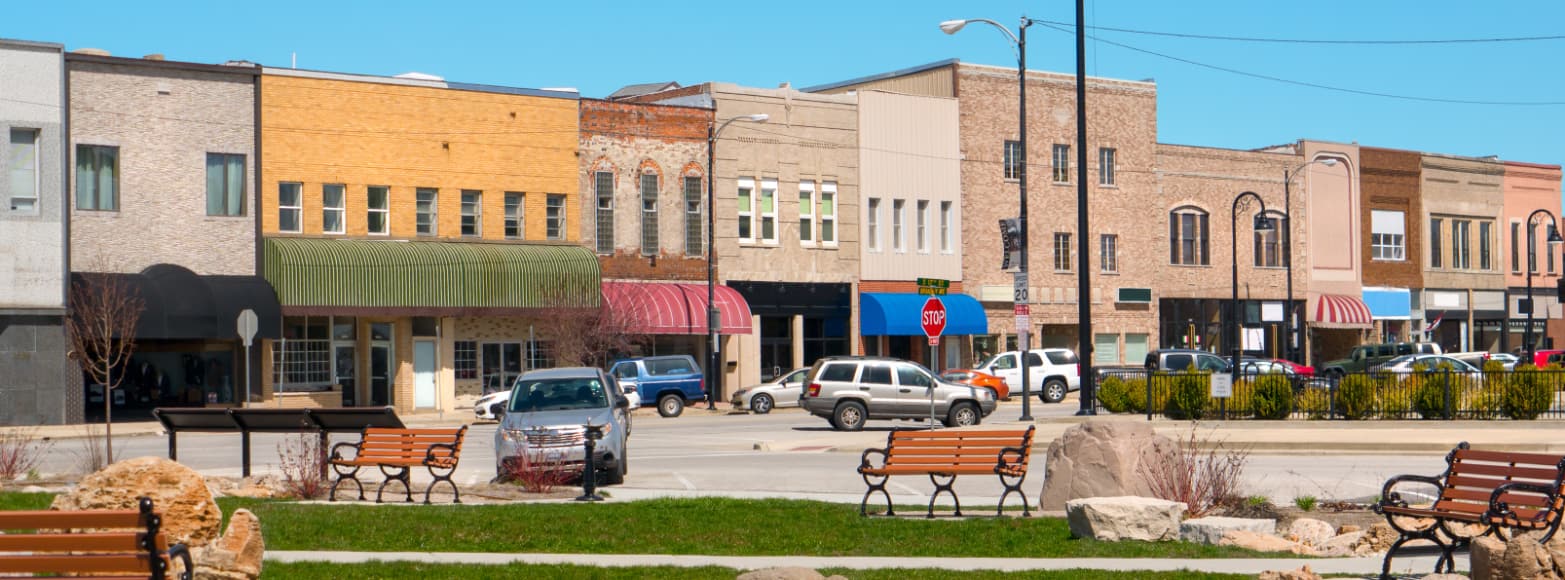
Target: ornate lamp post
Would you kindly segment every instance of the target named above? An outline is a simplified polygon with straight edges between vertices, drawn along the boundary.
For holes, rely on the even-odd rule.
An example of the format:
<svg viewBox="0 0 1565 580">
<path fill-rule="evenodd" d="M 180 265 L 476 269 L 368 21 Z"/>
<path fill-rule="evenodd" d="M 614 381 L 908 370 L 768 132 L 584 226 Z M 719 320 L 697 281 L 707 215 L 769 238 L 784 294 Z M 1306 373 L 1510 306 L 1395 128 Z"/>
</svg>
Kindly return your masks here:
<svg viewBox="0 0 1565 580">
<path fill-rule="evenodd" d="M 1232 354 L 1231 369 L 1233 379 L 1237 384 L 1242 350 L 1240 333 L 1241 321 L 1240 305 L 1238 299 L 1237 222 L 1237 216 L 1242 209 L 1247 209 L 1250 198 L 1259 204 L 1260 208 L 1254 219 L 1254 230 L 1259 233 L 1271 231 L 1273 227 L 1270 219 L 1266 217 L 1266 209 L 1264 201 L 1257 193 L 1246 191 L 1236 196 L 1233 202 L 1231 224 L 1232 290 L 1230 306 L 1229 336 L 1232 341 L 1230 345 Z"/>
<path fill-rule="evenodd" d="M 721 390 L 720 353 L 719 329 L 720 325 L 720 312 L 715 302 L 716 269 L 715 246 L 715 144 L 722 131 L 730 124 L 736 121 L 763 123 L 769 119 L 769 115 L 762 113 L 730 118 L 721 124 L 709 129 L 708 145 L 707 194 L 707 231 L 706 242 L 708 301 L 708 332 L 710 341 L 706 377 L 709 383 L 706 390 L 708 409 L 716 409 L 716 393 Z"/>
</svg>

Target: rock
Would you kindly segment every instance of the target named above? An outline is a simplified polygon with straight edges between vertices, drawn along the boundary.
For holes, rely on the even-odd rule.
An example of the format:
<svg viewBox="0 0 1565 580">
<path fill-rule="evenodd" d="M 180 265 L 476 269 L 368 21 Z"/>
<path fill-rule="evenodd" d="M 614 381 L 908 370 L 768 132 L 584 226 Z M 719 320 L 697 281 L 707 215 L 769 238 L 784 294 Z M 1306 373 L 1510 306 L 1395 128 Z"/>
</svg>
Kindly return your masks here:
<svg viewBox="0 0 1565 580">
<path fill-rule="evenodd" d="M 1337 529 L 1337 535 L 1342 535 L 1360 531 L 1363 529 L 1361 526 L 1349 524 L 1345 524 Z"/>
<path fill-rule="evenodd" d="M 1313 572 L 1308 565 L 1304 565 L 1303 567 L 1297 570 L 1275 571 L 1267 571 L 1263 572 L 1258 576 L 1258 580 L 1320 580 L 1321 576 Z"/>
<path fill-rule="evenodd" d="M 1317 555 L 1316 550 L 1306 545 L 1269 534 L 1264 534 L 1242 530 L 1227 532 L 1217 545 L 1232 546 L 1266 552 L 1287 552 L 1299 555 L 1312 556 Z"/>
<path fill-rule="evenodd" d="M 1069 500 L 1089 497 L 1152 496 L 1151 489 L 1138 471 L 1140 464 L 1177 449 L 1177 442 L 1156 434 L 1146 422 L 1096 420 L 1071 427 L 1049 445 L 1045 467 L 1045 479 L 1040 498 L 1041 508 L 1047 510 L 1061 510 Z"/>
<path fill-rule="evenodd" d="M 1470 546 L 1470 557 L 1469 564 L 1472 580 L 1502 580 L 1502 577 L 1492 575 L 1491 571 L 1497 569 L 1506 550 L 1506 543 L 1491 535 L 1474 539 Z"/>
<path fill-rule="evenodd" d="M 159 457 L 144 457 L 117 462 L 83 478 L 75 489 L 55 497 L 51 510 L 79 510 L 102 509 L 122 510 L 137 509 L 139 496 L 151 497 L 156 510 L 162 514 L 163 528 L 171 543 L 183 543 L 192 548 L 206 545 L 218 537 L 222 515 L 206 483 L 197 472 L 178 463 Z"/>
<path fill-rule="evenodd" d="M 1491 562 L 1496 565 L 1489 570 L 1489 578 L 1500 579 L 1530 579 L 1544 577 L 1544 573 L 1551 562 L 1547 551 L 1532 538 L 1525 536 L 1519 536 L 1507 541 L 1497 560 Z"/>
<path fill-rule="evenodd" d="M 1422 577 L 1421 580 L 1469 580 L 1469 577 L 1459 574 L 1435 573 L 1437 574 L 1430 574 Z"/>
<path fill-rule="evenodd" d="M 737 575 L 736 580 L 848 580 L 841 576 L 825 577 L 813 569 L 801 567 L 780 567 L 754 570 Z"/>
<path fill-rule="evenodd" d="M 1308 518 L 1300 518 L 1293 521 L 1284 537 L 1291 540 L 1313 547 L 1319 548 L 1336 535 L 1334 526 L 1321 520 Z"/>
<path fill-rule="evenodd" d="M 1145 497 L 1123 496 L 1074 499 L 1066 503 L 1067 520 L 1073 536 L 1107 541 L 1136 540 L 1145 541 L 1178 540 L 1180 528 L 1180 518 L 1187 505 L 1183 503 Z"/>
<path fill-rule="evenodd" d="M 194 576 L 196 580 L 255 580 L 260 576 L 264 554 L 264 543 L 258 519 L 248 509 L 238 509 L 231 516 L 227 530 L 218 540 L 193 552 L 196 570 Z"/>
<path fill-rule="evenodd" d="M 1266 534 L 1270 534 L 1276 532 L 1276 521 L 1271 519 L 1260 519 L 1217 517 L 1206 517 L 1184 521 L 1180 525 L 1180 537 L 1182 541 L 1206 544 L 1216 544 L 1227 531 L 1243 530 Z"/>
<path fill-rule="evenodd" d="M 1386 551 L 1398 538 L 1399 534 L 1386 523 L 1380 522 L 1372 525 L 1366 533 L 1354 547 L 1355 554 L 1362 555 L 1369 553 Z"/>
<path fill-rule="evenodd" d="M 1342 557 L 1359 555 L 1357 548 L 1367 532 L 1363 531 L 1356 531 L 1338 535 L 1330 538 L 1317 547 L 1324 557 Z"/>
</svg>

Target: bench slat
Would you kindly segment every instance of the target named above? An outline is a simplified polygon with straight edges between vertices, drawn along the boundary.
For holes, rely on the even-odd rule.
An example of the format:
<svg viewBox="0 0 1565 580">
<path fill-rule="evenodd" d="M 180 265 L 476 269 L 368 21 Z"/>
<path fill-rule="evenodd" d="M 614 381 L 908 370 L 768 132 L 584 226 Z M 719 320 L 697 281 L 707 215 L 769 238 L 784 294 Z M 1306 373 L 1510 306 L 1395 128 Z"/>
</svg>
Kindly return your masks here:
<svg viewBox="0 0 1565 580">
<path fill-rule="evenodd" d="M 398 428 L 370 427 L 365 430 L 366 435 L 411 435 L 432 434 L 454 436 L 463 429 L 459 428 Z"/>
<path fill-rule="evenodd" d="M 26 511 L 0 511 L 0 530 L 52 528 L 145 528 L 146 524 L 139 511 L 117 510 L 59 511 L 47 510 L 30 510 Z"/>
<path fill-rule="evenodd" d="M 1438 511 L 1427 508 L 1404 508 L 1393 506 L 1383 506 L 1380 508 L 1383 513 L 1401 516 L 1414 517 L 1440 518 L 1468 522 L 1479 522 L 1482 513 L 1477 514 L 1462 512 Z"/>
<path fill-rule="evenodd" d="M 1558 469 L 1500 465 L 1465 462 L 1453 463 L 1450 469 L 1451 475 L 1483 475 L 1528 480 L 1540 480 L 1553 482 L 1559 473 Z"/>
<path fill-rule="evenodd" d="M 1524 493 L 1506 493 L 1501 495 L 1500 500 L 1514 507 L 1520 506 L 1541 507 L 1548 506 L 1554 502 L 1553 498 L 1538 494 L 1522 492 Z M 1492 496 L 1492 490 L 1471 490 L 1449 489 L 1442 493 L 1441 499 L 1473 501 L 1487 506 Z"/>
<path fill-rule="evenodd" d="M 1467 475 L 1453 475 L 1447 478 L 1447 487 L 1467 488 L 1485 490 L 1491 490 L 1503 484 L 1513 482 L 1523 482 L 1552 487 L 1555 483 L 1552 479 L 1546 480 L 1539 480 L 1521 479 L 1507 480 L 1502 478 L 1482 477 Z"/>
<path fill-rule="evenodd" d="M 90 554 L 86 555 L 13 555 L 0 556 L 0 572 L 7 573 L 72 572 L 97 573 L 125 573 L 144 572 L 151 574 L 151 559 L 145 554 Z"/>
<path fill-rule="evenodd" d="M 909 430 L 895 431 L 892 435 L 894 439 L 938 439 L 961 438 L 1019 438 L 1027 435 L 1027 430 L 995 430 L 973 431 L 951 430 L 930 431 L 926 430 Z"/>
<path fill-rule="evenodd" d="M 992 474 L 996 471 L 994 466 L 968 466 L 933 465 L 929 466 L 890 466 L 864 470 L 864 473 L 872 475 L 905 475 L 935 473 L 974 474 Z M 1004 471 L 1019 474 L 1027 470 L 1018 468 Z"/>
<path fill-rule="evenodd" d="M 1469 449 L 1458 449 L 1454 457 L 1458 461 L 1484 461 L 1500 463 L 1515 463 L 1536 465 L 1551 468 L 1556 468 L 1563 457 L 1556 455 L 1516 452 L 1507 452 Z"/>
<path fill-rule="evenodd" d="M 146 532 L 95 532 L 75 534 L 18 534 L 0 535 L 0 552 L 47 552 L 70 551 L 101 552 L 135 552 L 141 549 L 141 542 Z M 168 547 L 164 534 L 159 534 L 154 541 L 159 551 L 166 551 Z"/>
</svg>

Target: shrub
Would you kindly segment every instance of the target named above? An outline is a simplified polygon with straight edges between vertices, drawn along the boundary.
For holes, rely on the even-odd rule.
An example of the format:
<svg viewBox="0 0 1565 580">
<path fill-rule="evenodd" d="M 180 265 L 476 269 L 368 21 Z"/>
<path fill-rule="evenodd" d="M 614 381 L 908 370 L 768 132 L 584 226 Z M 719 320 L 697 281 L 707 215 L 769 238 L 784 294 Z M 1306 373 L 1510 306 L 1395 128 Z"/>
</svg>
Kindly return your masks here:
<svg viewBox="0 0 1565 580">
<path fill-rule="evenodd" d="M 283 491 L 296 498 L 305 500 L 318 498 L 326 492 L 329 486 L 324 476 L 328 461 L 327 450 L 316 436 L 301 434 L 284 440 L 278 444 L 279 467 L 282 472 Z"/>
<path fill-rule="evenodd" d="M 1104 379 L 1099 387 L 1097 394 L 1098 400 L 1106 410 L 1112 413 L 1125 413 L 1129 408 L 1129 396 L 1126 382 L 1116 376 L 1111 375 Z"/>
<path fill-rule="evenodd" d="M 1179 419 L 1200 420 L 1205 416 L 1211 403 L 1210 395 L 1210 374 L 1190 368 L 1173 376 L 1173 382 L 1164 413 L 1170 418 Z"/>
<path fill-rule="evenodd" d="M 1322 419 L 1327 418 L 1330 411 L 1330 392 L 1323 388 L 1305 388 L 1297 395 L 1295 404 L 1298 410 L 1304 413 L 1311 419 Z"/>
<path fill-rule="evenodd" d="M 1138 473 L 1145 478 L 1153 495 L 1159 498 L 1183 503 L 1187 506 L 1185 514 L 1186 519 L 1204 516 L 1224 500 L 1234 495 L 1249 459 L 1249 449 L 1228 449 L 1223 441 L 1214 442 L 1209 438 L 1201 438 L 1193 428 L 1188 439 L 1178 439 L 1172 449 L 1156 450 L 1138 466 Z"/>
<path fill-rule="evenodd" d="M 1414 395 L 1420 387 L 1410 388 L 1409 385 L 1399 384 L 1395 381 L 1380 381 L 1377 389 L 1378 395 L 1377 408 L 1381 418 L 1392 419 L 1399 419 L 1407 417 L 1412 413 L 1414 405 Z"/>
<path fill-rule="evenodd" d="M 1532 365 L 1518 365 L 1509 382 L 1508 388 L 1503 393 L 1501 406 L 1505 415 L 1514 420 L 1533 420 L 1549 409 L 1554 397 L 1554 388 L 1550 380 L 1552 374 L 1539 373 Z"/>
<path fill-rule="evenodd" d="M 1359 420 L 1371 417 L 1376 409 L 1376 381 L 1371 375 L 1359 373 L 1346 375 L 1340 380 L 1337 392 L 1337 410 L 1346 418 L 1352 420 Z"/>
<path fill-rule="evenodd" d="M 1438 374 L 1432 374 L 1421 377 L 1413 392 L 1413 405 L 1416 411 L 1425 419 L 1450 419 L 1452 415 L 1446 404 L 1446 387 L 1444 378 Z"/>
<path fill-rule="evenodd" d="M 535 493 L 550 493 L 557 487 L 564 484 L 582 473 L 580 469 L 571 469 L 559 458 L 551 459 L 547 457 L 543 450 L 532 453 L 524 453 L 516 458 L 503 461 L 501 479 L 518 485 L 528 492 Z"/>
<path fill-rule="evenodd" d="M 1462 380 L 1457 403 L 1457 410 L 1466 410 L 1471 418 L 1480 419 L 1490 419 L 1499 416 L 1503 411 L 1504 397 L 1507 391 L 1509 382 L 1508 373 L 1503 370 L 1503 366 L 1497 361 L 1490 361 L 1485 365 L 1486 371 L 1481 381 Z"/>
<path fill-rule="evenodd" d="M 1276 420 L 1285 419 L 1292 413 L 1294 405 L 1294 395 L 1293 388 L 1286 376 L 1280 373 L 1268 373 L 1258 378 L 1254 383 L 1251 398 L 1253 411 L 1256 419 Z"/>
<path fill-rule="evenodd" d="M 1139 414 L 1146 413 L 1148 408 L 1147 397 L 1147 391 L 1148 379 L 1137 378 L 1125 381 L 1125 390 L 1127 410 L 1130 412 Z"/>
<path fill-rule="evenodd" d="M 1296 497 L 1294 500 L 1295 505 L 1300 509 L 1307 512 L 1311 511 L 1315 508 L 1318 501 L 1316 497 L 1307 495 L 1305 496 Z"/>
<path fill-rule="evenodd" d="M 52 445 L 49 441 L 37 438 L 37 428 L 23 430 L 0 431 L 0 485 L 10 482 L 25 474 L 30 475 L 36 473 L 36 468 Z"/>
<path fill-rule="evenodd" d="M 1246 379 L 1234 383 L 1230 397 L 1224 400 L 1212 399 L 1210 403 L 1212 413 L 1216 413 L 1220 407 L 1225 412 L 1228 419 L 1239 419 L 1252 417 L 1254 410 L 1251 394 L 1254 390 L 1253 381 Z"/>
</svg>

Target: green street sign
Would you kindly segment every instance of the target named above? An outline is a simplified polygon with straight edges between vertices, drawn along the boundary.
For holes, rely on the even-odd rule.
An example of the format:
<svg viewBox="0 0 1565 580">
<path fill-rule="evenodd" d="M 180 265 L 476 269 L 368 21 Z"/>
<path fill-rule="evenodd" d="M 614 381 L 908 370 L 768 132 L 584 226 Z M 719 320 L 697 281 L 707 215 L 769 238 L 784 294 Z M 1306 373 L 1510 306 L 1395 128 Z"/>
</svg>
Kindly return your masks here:
<svg viewBox="0 0 1565 580">
<path fill-rule="evenodd" d="M 948 288 L 920 287 L 918 294 L 922 295 L 939 296 L 943 296 L 948 294 Z"/>
<path fill-rule="evenodd" d="M 949 288 L 950 280 L 929 278 L 917 278 L 917 285 L 921 288 L 932 288 L 945 289 Z"/>
</svg>

